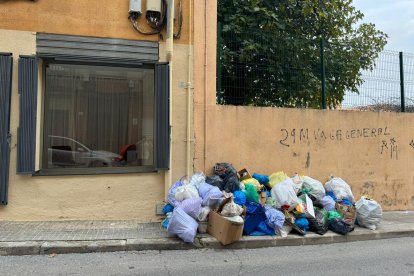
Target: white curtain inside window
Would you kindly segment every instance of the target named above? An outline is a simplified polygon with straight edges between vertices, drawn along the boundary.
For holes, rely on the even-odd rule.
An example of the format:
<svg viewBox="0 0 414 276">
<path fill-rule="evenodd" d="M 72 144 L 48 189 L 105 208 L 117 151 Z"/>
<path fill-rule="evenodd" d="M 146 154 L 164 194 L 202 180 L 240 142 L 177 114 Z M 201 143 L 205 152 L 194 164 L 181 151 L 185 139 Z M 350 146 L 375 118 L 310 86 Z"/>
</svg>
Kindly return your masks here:
<svg viewBox="0 0 414 276">
<path fill-rule="evenodd" d="M 105 151 L 106 157 L 118 155 L 116 162 L 102 162 L 102 166 L 153 165 L 153 155 L 154 89 L 154 81 L 153 70 L 149 69 L 124 68 L 80 65 L 52 64 L 46 70 L 46 77 L 44 135 L 45 155 L 44 161 L 51 168 L 51 147 L 57 147 L 61 144 L 80 142 L 97 155 Z M 77 162 L 76 157 L 73 166 L 91 166 L 90 162 Z M 73 145 L 72 154 L 74 157 L 80 145 Z M 92 156 L 95 166 L 100 164 L 99 157 Z M 64 137 L 59 140 L 56 138 L 51 140 L 51 136 Z M 86 155 L 83 151 L 80 155 Z"/>
</svg>

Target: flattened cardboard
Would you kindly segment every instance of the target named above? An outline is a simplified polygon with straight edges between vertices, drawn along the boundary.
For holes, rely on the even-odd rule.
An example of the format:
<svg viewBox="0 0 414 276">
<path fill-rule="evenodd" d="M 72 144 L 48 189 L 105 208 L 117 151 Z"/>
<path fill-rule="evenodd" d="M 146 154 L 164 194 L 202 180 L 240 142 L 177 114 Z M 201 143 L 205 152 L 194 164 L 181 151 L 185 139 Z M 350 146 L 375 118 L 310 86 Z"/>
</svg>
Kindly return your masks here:
<svg viewBox="0 0 414 276">
<path fill-rule="evenodd" d="M 342 215 L 344 219 L 344 222 L 350 225 L 354 225 L 356 220 L 357 213 L 356 208 L 354 204 L 350 205 L 336 203 L 335 206 L 336 211 Z"/>
<path fill-rule="evenodd" d="M 307 218 L 315 218 L 315 213 L 313 203 L 311 199 L 305 193 L 305 199 L 306 209 L 305 214 Z"/>
<path fill-rule="evenodd" d="M 223 245 L 227 245 L 232 243 L 238 240 L 242 237 L 244 223 L 238 223 L 230 221 L 225 218 L 215 211 L 210 211 L 209 216 L 207 230 L 208 233 L 213 236 Z"/>
</svg>

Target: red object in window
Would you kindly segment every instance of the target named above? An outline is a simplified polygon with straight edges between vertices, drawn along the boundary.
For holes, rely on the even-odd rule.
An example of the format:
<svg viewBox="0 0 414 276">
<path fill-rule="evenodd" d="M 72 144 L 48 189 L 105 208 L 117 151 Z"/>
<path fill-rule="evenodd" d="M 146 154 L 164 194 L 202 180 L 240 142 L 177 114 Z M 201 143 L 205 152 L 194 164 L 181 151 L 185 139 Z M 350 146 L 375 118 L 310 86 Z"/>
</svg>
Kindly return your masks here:
<svg viewBox="0 0 414 276">
<path fill-rule="evenodd" d="M 123 160 L 127 161 L 127 152 L 130 151 L 136 151 L 136 145 L 134 144 L 127 144 L 123 146 L 122 147 L 120 151 L 120 156 L 116 158 L 116 162 L 117 160 L 118 162 Z"/>
</svg>

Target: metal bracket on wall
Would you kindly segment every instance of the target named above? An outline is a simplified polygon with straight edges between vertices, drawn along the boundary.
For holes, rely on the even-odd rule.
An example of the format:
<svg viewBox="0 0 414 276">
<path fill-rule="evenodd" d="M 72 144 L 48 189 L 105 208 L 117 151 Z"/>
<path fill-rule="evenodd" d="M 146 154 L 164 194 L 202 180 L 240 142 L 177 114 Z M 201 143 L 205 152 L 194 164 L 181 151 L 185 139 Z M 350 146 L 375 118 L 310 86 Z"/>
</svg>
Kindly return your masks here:
<svg viewBox="0 0 414 276">
<path fill-rule="evenodd" d="M 188 89 L 186 88 L 194 89 L 194 87 L 193 87 L 191 82 L 180 81 L 179 86 L 179 88 Z"/>
</svg>

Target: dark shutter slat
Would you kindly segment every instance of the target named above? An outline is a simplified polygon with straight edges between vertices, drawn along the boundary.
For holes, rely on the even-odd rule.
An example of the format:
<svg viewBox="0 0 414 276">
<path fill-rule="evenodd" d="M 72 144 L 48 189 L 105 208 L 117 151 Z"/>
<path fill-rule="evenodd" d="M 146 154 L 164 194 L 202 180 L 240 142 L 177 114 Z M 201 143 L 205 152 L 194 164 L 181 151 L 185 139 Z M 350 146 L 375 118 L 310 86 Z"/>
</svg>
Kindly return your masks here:
<svg viewBox="0 0 414 276">
<path fill-rule="evenodd" d="M 158 42 L 118 39 L 67 35 L 39 33 L 36 36 L 37 52 L 37 56 L 44 58 L 54 58 L 58 60 L 64 60 L 88 62 L 92 62 L 97 61 L 120 64 L 135 64 L 141 62 L 157 62 L 159 59 L 159 46 Z"/>
<path fill-rule="evenodd" d="M 32 174 L 35 169 L 36 129 L 37 97 L 37 82 L 38 70 L 36 57 L 21 56 L 19 59 L 19 83 L 20 105 L 20 115 L 18 132 L 17 151 L 17 173 L 22 174 Z"/>
<path fill-rule="evenodd" d="M 156 142 L 155 146 L 156 150 L 156 166 L 157 170 L 169 170 L 170 141 L 169 111 L 169 84 L 170 86 L 169 77 L 169 64 L 157 64 L 155 71 L 155 81 L 156 115 Z"/>
<path fill-rule="evenodd" d="M 10 159 L 10 146 L 9 142 L 10 136 L 10 110 L 11 96 L 12 74 L 12 70 L 13 62 L 11 54 L 4 54 L 0 53 L 0 204 L 5 205 L 7 204 L 8 196 L 9 165 Z"/>
</svg>

